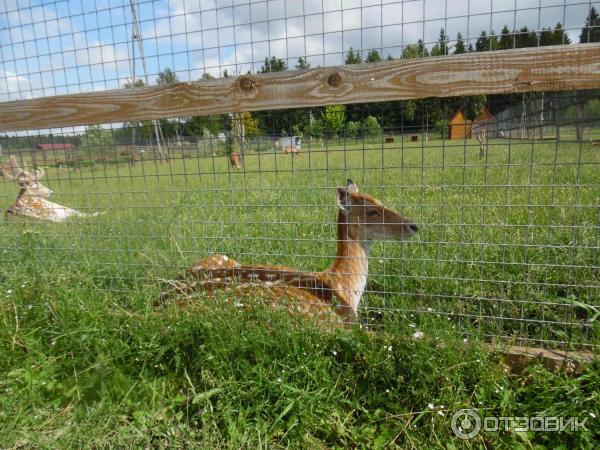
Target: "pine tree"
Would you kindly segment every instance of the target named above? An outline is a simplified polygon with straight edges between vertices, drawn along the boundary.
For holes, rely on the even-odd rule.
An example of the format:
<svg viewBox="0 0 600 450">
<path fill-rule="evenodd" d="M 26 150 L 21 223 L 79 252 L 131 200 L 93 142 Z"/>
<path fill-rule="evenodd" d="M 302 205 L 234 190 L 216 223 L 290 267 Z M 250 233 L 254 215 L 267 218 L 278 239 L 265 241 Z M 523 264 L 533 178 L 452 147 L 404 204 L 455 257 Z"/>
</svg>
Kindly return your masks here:
<svg viewBox="0 0 600 450">
<path fill-rule="evenodd" d="M 566 34 L 560 22 L 558 22 L 554 29 L 549 28 L 545 28 L 541 30 L 540 37 L 540 46 L 560 45 L 567 44 L 571 43 L 567 33 Z"/>
<path fill-rule="evenodd" d="M 515 48 L 521 48 L 536 47 L 538 43 L 537 34 L 535 31 L 531 31 L 525 26 L 523 26 L 516 35 L 515 40 Z"/>
<path fill-rule="evenodd" d="M 594 7 L 592 7 L 587 18 L 586 19 L 584 27 L 582 29 L 579 39 L 579 43 L 587 43 L 600 42 L 600 17 L 598 13 Z"/>
<path fill-rule="evenodd" d="M 366 62 L 378 62 L 382 61 L 382 59 L 378 51 L 374 49 L 370 51 L 369 52 L 365 61 Z"/>
<path fill-rule="evenodd" d="M 571 44 L 571 41 L 568 34 L 565 31 L 563 25 L 559 22 L 558 22 L 555 28 L 553 33 L 555 45 L 562 45 Z"/>
<path fill-rule="evenodd" d="M 274 57 L 270 59 L 266 56 L 264 64 L 261 69 L 260 73 L 278 72 L 287 70 L 287 66 L 284 60 Z"/>
<path fill-rule="evenodd" d="M 466 49 L 462 34 L 459 32 L 457 36 L 457 40 L 454 51 L 454 54 L 461 54 L 466 53 Z"/>
<path fill-rule="evenodd" d="M 490 41 L 487 35 L 487 31 L 481 31 L 480 35 L 477 40 L 475 44 L 475 50 L 478 52 L 489 50 L 491 50 L 489 46 Z"/>
<path fill-rule="evenodd" d="M 303 57 L 299 57 L 298 60 L 298 61 L 295 67 L 297 69 L 303 70 L 305 69 L 309 69 L 310 67 L 310 66 Z"/>
<path fill-rule="evenodd" d="M 514 37 L 511 33 L 508 27 L 505 25 L 502 30 L 501 33 L 500 38 L 498 42 L 498 47 L 497 47 L 499 50 L 512 49 L 514 44 Z"/>
<path fill-rule="evenodd" d="M 448 55 L 448 44 L 449 40 L 447 35 L 443 27 L 440 31 L 440 35 L 437 42 L 432 49 L 431 55 L 434 56 Z"/>
<path fill-rule="evenodd" d="M 165 68 L 163 71 L 158 73 L 157 82 L 157 84 L 161 85 L 168 84 L 173 84 L 178 82 L 179 81 L 175 73 L 169 68 Z"/>
<path fill-rule="evenodd" d="M 360 52 L 356 51 L 356 53 L 353 49 L 351 46 L 346 57 L 345 64 L 349 65 L 350 64 L 358 64 L 362 62 L 361 55 L 360 57 Z"/>
<path fill-rule="evenodd" d="M 402 55 L 403 60 L 404 59 L 411 59 L 420 58 L 421 54 L 417 45 L 409 45 L 405 47 L 404 47 Z"/>
</svg>

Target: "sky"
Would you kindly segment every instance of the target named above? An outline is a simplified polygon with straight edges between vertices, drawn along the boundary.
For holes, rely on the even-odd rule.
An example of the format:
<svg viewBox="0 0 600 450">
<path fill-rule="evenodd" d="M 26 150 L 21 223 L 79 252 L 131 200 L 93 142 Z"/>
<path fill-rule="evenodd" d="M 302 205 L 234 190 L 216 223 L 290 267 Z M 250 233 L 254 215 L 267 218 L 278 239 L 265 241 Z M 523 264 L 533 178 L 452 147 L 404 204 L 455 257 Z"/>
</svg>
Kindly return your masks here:
<svg viewBox="0 0 600 450">
<path fill-rule="evenodd" d="M 375 48 L 384 56 L 400 57 L 404 47 L 422 40 L 431 48 L 443 27 L 453 40 L 459 31 L 473 45 L 481 31 L 499 33 L 504 24 L 515 30 L 524 26 L 536 30 L 562 23 L 573 42 L 577 42 L 581 28 L 592 6 L 600 11 L 600 1 L 554 0 L 256 0 L 137 0 L 139 26 L 149 83 L 154 84 L 158 72 L 167 68 L 174 70 L 181 81 L 198 80 L 205 72 L 219 78 L 225 69 L 232 75 L 259 71 L 266 56 L 286 59 L 290 68 L 295 67 L 299 56 L 305 57 L 312 67 L 342 64 L 348 48 L 363 50 L 363 55 Z M 78 0 L 60 1 L 38 0 L 0 0 L 0 102 L 44 96 L 120 88 L 132 78 L 132 15 L 129 0 Z M 136 77 L 143 77 L 143 67 L 137 45 L 135 51 Z"/>
</svg>

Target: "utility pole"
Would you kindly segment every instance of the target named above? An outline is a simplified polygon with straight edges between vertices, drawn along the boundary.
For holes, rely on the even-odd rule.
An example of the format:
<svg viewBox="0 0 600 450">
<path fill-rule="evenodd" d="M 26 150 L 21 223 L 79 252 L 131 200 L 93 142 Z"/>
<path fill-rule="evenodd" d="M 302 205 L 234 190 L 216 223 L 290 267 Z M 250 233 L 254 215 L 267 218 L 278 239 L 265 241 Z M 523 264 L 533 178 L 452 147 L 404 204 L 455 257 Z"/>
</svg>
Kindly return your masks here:
<svg viewBox="0 0 600 450">
<path fill-rule="evenodd" d="M 132 58 L 131 62 L 132 84 L 135 88 L 136 75 L 135 74 L 136 61 L 135 56 L 135 45 L 137 40 L 138 45 L 146 85 L 149 85 L 149 79 L 144 54 L 143 44 L 137 16 L 137 5 L 135 4 L 135 0 L 130 0 L 130 4 L 132 16 Z M 161 163 L 163 162 L 163 153 L 161 147 L 161 130 L 159 130 L 159 126 L 157 120 L 152 120 L 152 122 L 156 139 L 159 158 Z"/>
</svg>

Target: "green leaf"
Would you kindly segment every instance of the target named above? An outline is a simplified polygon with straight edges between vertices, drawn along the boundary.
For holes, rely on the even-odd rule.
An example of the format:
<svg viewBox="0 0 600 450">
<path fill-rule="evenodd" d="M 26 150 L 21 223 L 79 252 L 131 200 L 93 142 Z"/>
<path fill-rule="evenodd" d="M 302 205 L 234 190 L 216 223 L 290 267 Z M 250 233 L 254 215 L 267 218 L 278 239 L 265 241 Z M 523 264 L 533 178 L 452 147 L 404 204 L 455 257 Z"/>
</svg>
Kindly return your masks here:
<svg viewBox="0 0 600 450">
<path fill-rule="evenodd" d="M 273 429 L 278 422 L 281 421 L 284 416 L 291 410 L 294 405 L 295 402 L 293 401 L 289 403 L 284 409 L 277 417 L 271 426 L 271 429 Z"/>
<path fill-rule="evenodd" d="M 192 402 L 193 404 L 197 404 L 203 401 L 208 399 L 213 396 L 219 393 L 224 389 L 220 388 L 215 388 L 208 391 L 203 392 L 195 394 L 195 395 Z"/>
</svg>

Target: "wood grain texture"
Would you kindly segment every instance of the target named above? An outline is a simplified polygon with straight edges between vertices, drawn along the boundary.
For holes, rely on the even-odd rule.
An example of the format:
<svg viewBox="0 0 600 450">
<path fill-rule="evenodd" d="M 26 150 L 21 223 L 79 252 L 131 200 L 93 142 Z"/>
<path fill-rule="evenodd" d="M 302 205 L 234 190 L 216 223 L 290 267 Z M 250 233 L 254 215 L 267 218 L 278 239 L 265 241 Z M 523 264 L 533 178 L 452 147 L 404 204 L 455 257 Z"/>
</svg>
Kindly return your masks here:
<svg viewBox="0 0 600 450">
<path fill-rule="evenodd" d="M 223 79 L 181 83 L 168 86 L 155 86 L 40 98 L 0 103 L 0 131 L 10 131 L 178 117 L 197 116 L 222 113 L 307 107 L 341 103 L 345 104 L 467 95 L 551 91 L 600 88 L 600 44 L 585 44 L 476 53 L 420 59 L 343 66 L 245 76 Z"/>
<path fill-rule="evenodd" d="M 586 367 L 598 360 L 598 356 L 592 352 L 584 351 L 562 351 L 531 347 L 506 345 L 498 347 L 498 344 L 487 344 L 486 347 L 493 352 L 499 352 L 502 356 L 502 364 L 507 372 L 515 374 L 521 374 L 529 366 L 537 361 L 541 361 L 544 367 L 553 372 L 562 372 L 574 374 L 580 374 L 584 372 Z"/>
</svg>

